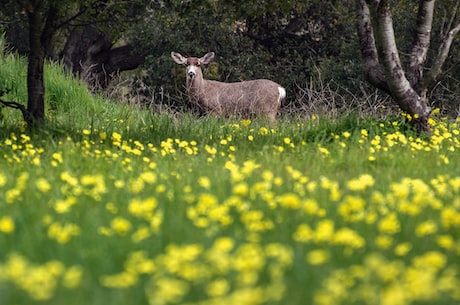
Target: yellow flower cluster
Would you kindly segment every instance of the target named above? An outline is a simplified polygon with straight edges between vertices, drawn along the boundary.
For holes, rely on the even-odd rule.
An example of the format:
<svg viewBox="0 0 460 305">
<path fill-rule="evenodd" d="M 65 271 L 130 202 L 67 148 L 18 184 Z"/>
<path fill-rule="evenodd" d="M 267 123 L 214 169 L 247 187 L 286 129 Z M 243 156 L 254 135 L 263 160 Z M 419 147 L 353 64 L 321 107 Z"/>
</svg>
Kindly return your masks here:
<svg viewBox="0 0 460 305">
<path fill-rule="evenodd" d="M 433 251 L 414 257 L 408 264 L 400 260 L 389 261 L 380 254 L 374 253 L 367 255 L 363 263 L 358 265 L 354 265 L 346 269 L 337 269 L 324 281 L 321 290 L 315 294 L 315 304 L 322 305 L 353 304 L 357 303 L 362 304 L 401 305 L 423 302 L 431 302 L 442 299 L 446 296 L 456 300 L 460 300 L 460 282 L 457 269 L 445 269 L 447 258 L 442 252 Z"/>
<path fill-rule="evenodd" d="M 10 282 L 26 292 L 33 300 L 44 301 L 51 299 L 59 285 L 69 289 L 77 288 L 80 285 L 83 271 L 80 266 L 72 266 L 67 268 L 60 262 L 55 260 L 46 262 L 40 265 L 34 265 L 18 254 L 11 253 L 5 262 L 0 264 L 0 285 L 5 282 Z"/>
<path fill-rule="evenodd" d="M 102 276 L 100 280 L 103 286 L 114 288 L 124 289 L 137 285 L 141 275 L 145 274 L 151 276 L 146 285 L 147 297 L 151 304 L 173 304 L 182 303 L 184 299 L 191 290 L 197 290 L 202 291 L 203 295 L 200 302 L 187 302 L 187 304 L 259 304 L 280 301 L 286 288 L 284 278 L 285 271 L 292 263 L 294 253 L 287 247 L 278 243 L 270 243 L 263 246 L 256 243 L 244 243 L 238 246 L 231 237 L 222 237 L 215 240 L 209 248 L 205 249 L 200 244 L 191 244 L 179 246 L 173 244 L 168 246 L 164 254 L 152 259 L 146 256 L 145 252 L 133 252 L 126 261 L 122 272 L 112 275 Z M 269 270 L 268 275 L 263 272 Z"/>
<path fill-rule="evenodd" d="M 55 150 L 41 148 L 29 136 L 12 134 L 0 143 L 1 161 L 11 168 L 0 175 L 0 290 L 14 286 L 33 300 L 46 301 L 57 295 L 77 295 L 84 275 L 98 291 L 116 290 L 125 301 L 132 294 L 153 304 L 289 304 L 299 299 L 312 304 L 369 304 L 456 303 L 460 301 L 458 264 L 460 251 L 460 175 L 451 169 L 459 163 L 460 134 L 457 123 L 435 125 L 432 138 L 416 138 L 398 131 L 377 133 L 365 129 L 329 135 L 331 142 L 311 143 L 297 135 L 265 127 L 253 126 L 249 119 L 237 124 L 226 125 L 205 139 L 187 140 L 167 136 L 153 143 L 126 138 L 130 132 L 82 129 L 79 141 L 69 138 L 58 140 Z M 399 153 L 407 157 L 404 162 L 415 163 L 419 157 L 434 156 L 435 175 L 419 177 L 419 172 L 404 172 Z M 35 254 L 30 248 L 45 247 L 50 250 Z"/>
</svg>

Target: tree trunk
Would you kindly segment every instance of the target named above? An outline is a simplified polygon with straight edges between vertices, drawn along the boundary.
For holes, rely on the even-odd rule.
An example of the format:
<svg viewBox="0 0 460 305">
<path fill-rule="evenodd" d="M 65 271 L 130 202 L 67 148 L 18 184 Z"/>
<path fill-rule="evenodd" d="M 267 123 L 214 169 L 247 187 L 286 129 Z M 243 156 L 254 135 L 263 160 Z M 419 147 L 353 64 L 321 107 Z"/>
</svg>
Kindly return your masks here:
<svg viewBox="0 0 460 305">
<path fill-rule="evenodd" d="M 411 122 L 419 132 L 429 132 L 428 120 L 430 111 L 426 98 L 421 96 L 414 88 L 409 81 L 403 69 L 396 44 L 391 13 L 390 9 L 389 0 L 369 1 L 374 3 L 375 7 L 375 16 L 371 16 L 369 8 L 366 1 L 362 0 L 357 0 L 358 22 L 358 33 L 360 40 L 360 46 L 365 64 L 366 71 L 372 78 L 379 88 L 384 89 L 388 88 L 389 93 L 401 109 L 411 115 L 412 120 Z M 376 35 L 378 43 L 375 43 L 373 36 L 373 28 L 371 24 L 372 19 L 375 21 L 375 25 Z M 424 56 L 424 52 L 418 50 L 413 53 Z M 382 67 L 384 72 L 384 80 L 382 80 L 381 73 Z M 374 49 L 378 49 L 378 57 L 376 57 Z M 425 60 L 417 61 L 421 65 Z M 418 70 L 418 66 L 414 67 Z"/>
<path fill-rule="evenodd" d="M 28 100 L 27 111 L 28 115 L 24 117 L 29 126 L 34 126 L 43 124 L 45 120 L 44 101 L 45 88 L 44 79 L 44 56 L 45 58 L 44 50 L 41 39 L 44 22 L 43 17 L 39 11 L 33 10 L 28 12 L 29 28 L 29 40 L 30 52 L 28 58 L 27 85 L 28 95 Z"/>
<path fill-rule="evenodd" d="M 366 73 L 370 82 L 375 86 L 389 93 L 402 110 L 408 113 L 413 118 L 411 122 L 419 132 L 429 131 L 428 120 L 431 111 L 427 99 L 427 91 L 435 82 L 447 57 L 455 35 L 460 31 L 460 23 L 456 24 L 453 22 L 458 18 L 457 9 L 460 4 L 460 0 L 456 1 L 447 28 L 446 34 L 441 37 L 441 43 L 435 57 L 431 60 L 432 64 L 431 69 L 427 69 L 426 65 L 432 27 L 435 4 L 435 0 L 419 0 L 417 18 L 412 45 L 409 55 L 406 72 L 404 70 L 400 60 L 394 32 L 390 7 L 390 0 L 356 0 L 358 34 L 360 42 L 360 47 Z M 374 29 L 376 34 L 377 43 L 374 39 Z M 382 78 L 382 69 L 385 73 Z M 376 26 L 371 26 L 373 21 Z M 425 70 L 429 71 L 424 75 Z"/>
<path fill-rule="evenodd" d="M 106 35 L 89 26 L 78 29 L 74 29 L 71 33 L 67 41 L 62 54 L 64 61 L 64 65 L 76 75 L 80 76 L 84 80 L 94 89 L 103 89 L 107 87 L 109 83 L 119 72 L 134 69 L 144 62 L 144 56 L 140 54 L 136 54 L 133 47 L 129 45 L 122 46 L 117 48 L 112 48 L 113 45 Z"/>
<path fill-rule="evenodd" d="M 389 0 L 381 0 L 377 8 L 377 30 L 381 46 L 380 51 L 387 82 L 393 97 L 397 102 L 402 110 L 411 115 L 414 119 L 413 123 L 417 127 L 418 131 L 428 131 L 429 127 L 427 123 L 431 109 L 427 104 L 427 100 L 423 98 L 415 91 L 406 77 L 399 57 L 399 53 L 396 44 L 391 13 L 390 10 Z"/>
</svg>

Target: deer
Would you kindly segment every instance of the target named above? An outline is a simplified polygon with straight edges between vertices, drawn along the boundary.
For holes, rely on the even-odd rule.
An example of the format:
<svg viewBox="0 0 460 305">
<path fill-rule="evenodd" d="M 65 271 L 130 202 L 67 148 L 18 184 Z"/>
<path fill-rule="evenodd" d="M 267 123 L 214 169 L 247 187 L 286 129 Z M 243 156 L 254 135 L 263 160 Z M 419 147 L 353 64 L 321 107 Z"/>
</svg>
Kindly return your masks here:
<svg viewBox="0 0 460 305">
<path fill-rule="evenodd" d="M 247 119 L 257 116 L 264 117 L 270 121 L 274 121 L 282 102 L 286 97 L 286 90 L 280 85 L 273 81 L 265 79 L 260 79 L 229 83 L 212 80 L 204 79 L 201 66 L 206 65 L 213 61 L 215 56 L 215 52 L 209 52 L 200 58 L 194 57 L 185 57 L 176 52 L 171 52 L 171 56 L 175 63 L 186 66 L 186 88 L 190 102 L 198 107 L 201 113 L 228 117 L 235 116 Z"/>
</svg>

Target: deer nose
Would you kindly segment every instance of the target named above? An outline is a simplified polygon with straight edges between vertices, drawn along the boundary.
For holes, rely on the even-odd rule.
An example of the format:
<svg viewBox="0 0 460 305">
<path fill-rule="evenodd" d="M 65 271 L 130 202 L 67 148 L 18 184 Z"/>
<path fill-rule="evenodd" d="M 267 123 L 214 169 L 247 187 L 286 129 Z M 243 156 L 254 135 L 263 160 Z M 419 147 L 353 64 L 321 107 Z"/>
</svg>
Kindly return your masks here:
<svg viewBox="0 0 460 305">
<path fill-rule="evenodd" d="M 193 71 L 191 70 L 187 72 L 187 74 L 189 78 L 192 78 L 197 74 Z"/>
</svg>

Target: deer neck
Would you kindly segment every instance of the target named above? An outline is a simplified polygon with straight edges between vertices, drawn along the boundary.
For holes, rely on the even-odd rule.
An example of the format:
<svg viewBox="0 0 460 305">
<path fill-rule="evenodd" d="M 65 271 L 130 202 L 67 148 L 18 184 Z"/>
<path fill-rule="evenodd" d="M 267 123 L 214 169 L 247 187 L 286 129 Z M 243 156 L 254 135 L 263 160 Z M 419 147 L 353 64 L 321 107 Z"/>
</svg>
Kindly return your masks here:
<svg viewBox="0 0 460 305">
<path fill-rule="evenodd" d="M 203 88 L 205 81 L 201 72 L 200 70 L 196 75 L 192 78 L 187 77 L 187 83 L 186 83 L 189 94 L 192 98 L 197 99 L 202 95 L 203 89 Z"/>
</svg>

